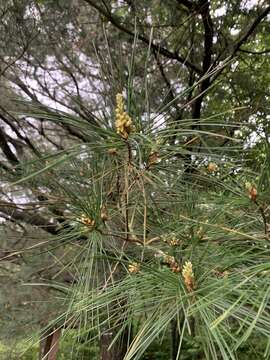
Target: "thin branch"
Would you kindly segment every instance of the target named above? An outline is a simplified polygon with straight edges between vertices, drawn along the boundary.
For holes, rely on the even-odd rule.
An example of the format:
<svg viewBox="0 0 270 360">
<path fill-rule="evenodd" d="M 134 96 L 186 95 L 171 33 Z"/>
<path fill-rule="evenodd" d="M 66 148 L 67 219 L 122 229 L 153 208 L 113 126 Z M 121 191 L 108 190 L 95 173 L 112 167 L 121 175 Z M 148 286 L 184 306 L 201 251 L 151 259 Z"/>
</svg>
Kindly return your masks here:
<svg viewBox="0 0 270 360">
<path fill-rule="evenodd" d="M 26 135 L 23 136 L 21 133 L 22 132 L 25 134 L 25 132 L 22 128 L 18 123 L 17 119 L 8 111 L 3 107 L 0 104 L 0 110 L 5 114 L 1 114 L 0 112 L 0 119 L 1 119 L 8 125 L 9 125 L 12 130 L 16 133 L 17 137 L 27 144 L 32 151 L 38 156 L 40 155 L 39 152 L 30 140 Z M 16 124 L 18 127 L 18 128 L 14 125 Z M 11 119 L 11 120 L 9 119 L 10 117 Z"/>
<path fill-rule="evenodd" d="M 1 147 L 4 154 L 8 160 L 11 164 L 16 165 L 20 162 L 19 161 L 17 157 L 12 151 L 10 147 L 6 138 L 6 136 L 4 132 L 0 126 L 0 147 Z"/>
<path fill-rule="evenodd" d="M 238 41 L 235 43 L 233 53 L 232 51 L 231 58 L 235 55 L 235 54 L 248 39 L 252 34 L 256 28 L 260 23 L 270 12 L 270 4 L 269 6 L 265 8 L 265 9 L 254 21 L 244 35 L 240 37 Z"/>
<path fill-rule="evenodd" d="M 238 51 L 242 51 L 241 47 L 249 38 L 253 33 L 258 25 L 262 22 L 263 19 L 267 17 L 267 16 L 270 12 L 270 4 L 253 22 L 249 28 L 244 35 L 241 36 L 236 42 L 233 47 L 233 50 L 231 54 L 226 60 L 228 62 L 233 59 Z M 215 75 L 212 79 L 212 83 L 218 78 L 223 71 L 224 71 L 225 67 L 222 67 Z"/>
<path fill-rule="evenodd" d="M 6 64 L 6 66 L 1 70 L 0 74 L 0 77 L 4 75 L 7 70 L 14 65 L 18 61 L 22 58 L 30 46 L 30 45 L 35 38 L 39 35 L 39 32 L 33 36 L 27 43 L 23 48 L 22 50 L 14 60 L 9 63 L 8 63 L 3 59 L 0 60 Z"/>
<path fill-rule="evenodd" d="M 57 235 L 59 232 L 59 227 L 56 223 L 52 223 L 40 215 L 36 212 L 24 210 L 23 211 L 18 209 L 19 208 L 14 208 L 14 203 L 10 203 L 5 201 L 1 201 L 0 204 L 0 213 L 2 213 L 10 217 L 14 220 L 23 222 L 33 226 L 37 226 L 50 233 L 50 234 Z"/>
<path fill-rule="evenodd" d="M 270 53 L 270 49 L 268 49 L 260 51 L 253 51 L 245 49 L 243 49 L 239 48 L 239 51 L 242 52 L 249 54 L 257 55 L 261 55 Z"/>
<path fill-rule="evenodd" d="M 158 52 L 164 56 L 168 58 L 176 60 L 182 64 L 193 70 L 198 74 L 202 74 L 202 70 L 197 66 L 189 61 L 184 57 L 163 47 L 159 44 L 156 44 L 152 42 L 150 43 L 149 39 L 144 36 L 140 34 L 136 37 L 140 40 L 146 44 L 151 47 L 151 49 Z M 120 30 L 133 37 L 135 37 L 136 34 L 132 31 L 127 28 L 122 24 L 120 23 L 118 18 L 112 14 L 103 9 L 101 6 L 97 5 L 95 1 L 93 0 L 83 0 L 86 2 L 91 6 L 94 8 L 103 16 L 113 25 Z"/>
</svg>

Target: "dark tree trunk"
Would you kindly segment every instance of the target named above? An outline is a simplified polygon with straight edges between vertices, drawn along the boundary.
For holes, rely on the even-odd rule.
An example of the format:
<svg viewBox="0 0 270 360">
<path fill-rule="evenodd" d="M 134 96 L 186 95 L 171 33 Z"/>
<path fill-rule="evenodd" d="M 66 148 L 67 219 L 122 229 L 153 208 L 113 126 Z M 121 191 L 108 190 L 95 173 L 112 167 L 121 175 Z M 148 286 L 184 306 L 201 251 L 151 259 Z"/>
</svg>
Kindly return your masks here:
<svg viewBox="0 0 270 360">
<path fill-rule="evenodd" d="M 177 356 L 179 345 L 180 338 L 178 330 L 177 321 L 178 320 L 172 320 L 171 325 L 171 356 L 172 360 L 174 360 L 178 357 Z"/>
<path fill-rule="evenodd" d="M 56 357 L 59 349 L 61 333 L 61 329 L 49 329 L 45 335 L 46 337 L 40 341 L 40 354 L 39 358 L 43 360 L 56 360 Z"/>
</svg>

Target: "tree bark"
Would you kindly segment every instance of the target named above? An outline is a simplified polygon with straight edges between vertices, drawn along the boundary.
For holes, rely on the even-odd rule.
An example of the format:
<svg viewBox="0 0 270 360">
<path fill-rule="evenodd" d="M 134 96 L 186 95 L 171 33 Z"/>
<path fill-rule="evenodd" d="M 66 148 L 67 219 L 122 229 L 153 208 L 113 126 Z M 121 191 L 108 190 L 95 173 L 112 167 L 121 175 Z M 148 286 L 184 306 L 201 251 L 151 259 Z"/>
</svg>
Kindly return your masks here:
<svg viewBox="0 0 270 360">
<path fill-rule="evenodd" d="M 48 331 L 45 336 L 46 336 L 40 343 L 40 357 L 39 355 L 40 360 L 56 360 L 56 358 L 59 348 L 60 344 L 61 330 L 60 328 L 56 329 L 52 329 L 48 330 Z"/>
<path fill-rule="evenodd" d="M 177 327 L 177 320 L 172 320 L 171 325 L 171 356 L 172 360 L 176 360 L 178 351 L 180 338 L 179 333 Z"/>
</svg>

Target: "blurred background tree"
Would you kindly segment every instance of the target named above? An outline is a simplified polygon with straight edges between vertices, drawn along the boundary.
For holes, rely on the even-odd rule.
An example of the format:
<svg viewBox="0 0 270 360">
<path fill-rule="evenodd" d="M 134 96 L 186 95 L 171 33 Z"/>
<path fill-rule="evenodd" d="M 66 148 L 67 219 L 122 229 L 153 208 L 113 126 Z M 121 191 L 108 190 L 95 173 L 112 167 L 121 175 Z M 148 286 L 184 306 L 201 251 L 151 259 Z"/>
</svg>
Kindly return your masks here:
<svg viewBox="0 0 270 360">
<path fill-rule="evenodd" d="M 170 0 L 166 1 L 26 0 L 1 0 L 0 5 L 0 53 L 1 95 L 0 99 L 1 243 L 1 337 L 4 343 L 19 343 L 50 323 L 47 335 L 60 324 L 64 333 L 79 334 L 81 343 L 90 351 L 98 351 L 88 344 L 88 338 L 94 338 L 97 330 L 83 310 L 77 303 L 78 297 L 87 298 L 91 288 L 102 287 L 115 277 L 132 279 L 118 287 L 125 292 L 126 286 L 148 293 L 128 271 L 136 270 L 136 262 L 151 279 L 143 279 L 151 291 L 167 281 L 173 287 L 165 291 L 174 291 L 185 262 L 191 259 L 210 283 L 206 281 L 201 296 L 207 301 L 206 288 L 234 289 L 238 281 L 242 285 L 241 276 L 225 281 L 231 267 L 245 271 L 263 286 L 252 304 L 246 304 L 248 291 L 253 294 L 253 284 L 225 304 L 215 303 L 215 317 L 224 309 L 226 322 L 232 312 L 241 309 L 241 325 L 249 324 L 249 331 L 256 330 L 248 348 L 244 347 L 247 331 L 234 347 L 225 346 L 228 334 L 222 338 L 213 332 L 215 340 L 205 343 L 201 332 L 196 333 L 183 314 L 181 319 L 174 314 L 170 320 L 170 330 L 163 329 L 160 318 L 150 318 L 161 330 L 149 338 L 146 347 L 136 337 L 146 306 L 144 302 L 130 304 L 133 322 L 128 331 L 116 327 L 116 331 L 136 341 L 129 356 L 161 358 L 178 358 L 178 348 L 182 341 L 182 358 L 241 358 L 241 345 L 245 354 L 261 360 L 266 346 L 261 334 L 269 335 L 269 319 L 267 322 L 269 280 L 250 268 L 255 265 L 267 272 L 269 217 L 269 57 L 270 7 L 266 1 L 208 1 Z M 115 132 L 116 96 L 119 92 L 124 95 L 124 106 L 132 120 L 134 129 L 129 138 Z M 109 350 L 106 330 L 110 328 L 104 319 L 104 327 L 99 328 L 101 356 L 105 359 L 121 358 L 128 341 Z M 165 355 L 147 355 L 147 347 L 164 331 Z M 119 297 L 108 288 L 108 297 L 103 301 L 110 307 Z M 81 347 L 75 341 L 78 350 L 68 351 L 70 358 L 87 358 L 88 354 L 80 355 Z M 201 298 L 190 305 L 193 310 L 206 306 Z M 80 317 L 72 322 L 74 306 L 80 308 Z M 41 350 L 50 345 L 50 337 L 43 336 Z M 234 320 L 227 325 L 241 333 Z M 256 328 L 256 317 L 263 316 L 262 323 Z M 214 326 L 213 313 L 206 321 Z M 191 337 L 180 331 L 184 325 Z M 250 319 L 246 312 L 252 308 L 253 312 Z M 161 275 L 160 284 L 152 280 Z M 125 246 L 130 240 L 134 246 Z"/>
</svg>

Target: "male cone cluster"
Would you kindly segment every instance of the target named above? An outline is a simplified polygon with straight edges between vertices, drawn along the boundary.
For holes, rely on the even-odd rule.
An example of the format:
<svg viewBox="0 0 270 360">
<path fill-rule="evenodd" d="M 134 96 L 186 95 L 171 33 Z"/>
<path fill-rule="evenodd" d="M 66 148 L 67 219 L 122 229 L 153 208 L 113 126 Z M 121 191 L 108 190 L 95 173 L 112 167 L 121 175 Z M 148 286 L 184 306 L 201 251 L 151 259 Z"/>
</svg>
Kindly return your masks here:
<svg viewBox="0 0 270 360">
<path fill-rule="evenodd" d="M 194 290 L 195 286 L 193 269 L 192 264 L 190 261 L 186 261 L 184 265 L 182 270 L 182 274 L 184 281 L 185 284 L 188 291 L 188 292 L 192 292 Z"/>
<path fill-rule="evenodd" d="M 79 220 L 83 225 L 90 227 L 94 227 L 95 223 L 95 220 L 94 220 L 83 214 Z"/>
<path fill-rule="evenodd" d="M 129 273 L 131 273 L 135 274 L 139 272 L 140 270 L 140 265 L 138 263 L 134 262 L 128 265 L 128 269 Z"/>
<path fill-rule="evenodd" d="M 123 138 L 127 140 L 132 129 L 132 120 L 130 116 L 124 110 L 124 103 L 122 93 L 121 95 L 120 93 L 116 95 L 116 120 L 115 124 L 117 133 Z"/>
</svg>

